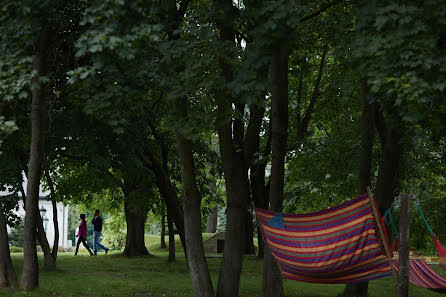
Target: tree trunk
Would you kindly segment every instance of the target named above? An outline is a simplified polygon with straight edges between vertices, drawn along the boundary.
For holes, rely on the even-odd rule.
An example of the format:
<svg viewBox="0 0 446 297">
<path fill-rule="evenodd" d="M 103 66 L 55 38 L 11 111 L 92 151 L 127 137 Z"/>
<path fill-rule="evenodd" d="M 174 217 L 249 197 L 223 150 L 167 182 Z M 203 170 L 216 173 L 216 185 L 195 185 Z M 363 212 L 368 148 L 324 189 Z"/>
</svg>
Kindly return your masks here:
<svg viewBox="0 0 446 297">
<path fill-rule="evenodd" d="M 45 230 L 44 229 L 43 221 L 39 214 L 37 218 L 37 229 L 36 234 L 38 242 L 39 242 L 41 247 L 44 254 L 44 268 L 52 270 L 56 269 L 56 260 L 53 256 L 51 252 L 51 248 L 47 239 Z"/>
<path fill-rule="evenodd" d="M 167 212 L 170 213 L 174 222 L 180 237 L 181 242 L 183 247 L 184 253 L 187 257 L 186 249 L 187 249 L 186 245 L 184 219 L 184 214 L 183 209 L 179 202 L 175 188 L 171 182 L 167 172 L 165 170 L 160 162 L 155 156 L 148 146 L 144 146 L 144 152 L 150 162 L 148 165 L 153 171 L 155 175 L 155 181 L 163 199 L 166 204 L 167 208 Z"/>
<path fill-rule="evenodd" d="M 250 177 L 252 197 L 254 202 L 256 206 L 264 209 L 268 209 L 269 199 L 269 184 L 265 184 L 265 171 L 267 163 L 267 159 L 270 154 L 271 150 L 271 121 L 268 128 L 267 138 L 267 142 L 263 153 L 262 160 L 258 160 L 251 165 Z M 265 244 L 261 230 L 257 224 L 258 244 L 259 249 L 258 252 L 258 257 L 263 259 L 265 252 Z"/>
<path fill-rule="evenodd" d="M 53 220 L 55 236 L 54 239 L 53 248 L 51 254 L 54 260 L 54 267 L 56 267 L 56 262 L 59 245 L 59 232 L 58 219 L 57 206 L 55 190 L 53 182 L 49 172 L 49 168 L 48 163 L 45 159 L 45 174 L 48 185 L 50 189 L 52 206 L 53 210 Z"/>
<path fill-rule="evenodd" d="M 273 54 L 271 62 L 271 79 L 274 89 L 272 96 L 272 108 L 271 112 L 272 126 L 272 165 L 271 169 L 270 204 L 270 210 L 281 212 L 283 206 L 284 188 L 285 162 L 287 138 L 288 120 L 288 54 L 286 50 L 282 48 L 276 50 Z M 274 297 L 283 295 L 283 280 L 282 275 L 276 263 L 268 249 L 264 265 L 268 265 L 267 274 L 267 281 L 266 290 L 263 295 L 266 297 Z"/>
<path fill-rule="evenodd" d="M 206 233 L 216 233 L 218 214 L 218 208 L 216 207 L 213 208 L 209 209 L 208 216 L 207 226 L 206 229 Z"/>
<path fill-rule="evenodd" d="M 123 254 L 124 256 L 129 257 L 133 257 L 137 256 L 148 255 L 149 253 L 145 245 L 145 223 L 147 216 L 148 209 L 144 207 L 136 209 L 128 204 L 130 203 L 124 200 L 124 206 L 126 218 L 127 228 L 127 232 L 125 248 Z"/>
<path fill-rule="evenodd" d="M 409 260 L 410 240 L 410 195 L 402 195 L 401 200 L 401 206 L 399 228 L 399 243 L 398 254 L 399 268 L 397 277 L 397 281 L 395 297 L 408 297 L 409 293 L 409 276 L 410 264 Z"/>
<path fill-rule="evenodd" d="M 6 225 L 6 218 L 2 208 L 2 204 L 0 201 L 0 288 L 9 287 L 14 286 L 17 282 L 17 277 L 11 261 L 8 237 Z"/>
<path fill-rule="evenodd" d="M 145 222 L 147 218 L 148 208 L 145 197 L 140 197 L 141 193 L 136 190 L 136 186 L 133 182 L 131 177 L 127 178 L 124 178 L 123 192 L 125 197 L 124 202 L 124 208 L 127 226 L 126 243 L 123 255 L 127 257 L 133 257 L 137 256 L 148 255 L 149 253 L 145 245 Z"/>
<path fill-rule="evenodd" d="M 167 212 L 168 229 L 169 239 L 169 249 L 168 262 L 174 262 L 175 260 L 175 241 L 174 232 L 173 219 L 169 212 Z"/>
<path fill-rule="evenodd" d="M 254 237 L 254 230 L 253 219 L 251 215 L 248 211 L 245 211 L 245 224 L 244 224 L 246 229 L 245 234 L 246 234 L 245 239 L 245 244 L 244 253 L 248 255 L 251 255 L 255 254 Z"/>
<path fill-rule="evenodd" d="M 241 271 L 242 267 L 242 258 L 244 242 L 246 234 L 245 221 L 246 208 L 250 197 L 250 187 L 248 179 L 248 168 L 245 153 L 247 149 L 243 149 L 244 133 L 244 123 L 239 119 L 233 119 L 227 115 L 233 112 L 233 105 L 242 115 L 244 111 L 244 105 L 235 103 L 228 87 L 219 91 L 217 95 L 218 109 L 218 117 L 217 121 L 218 125 L 219 146 L 223 171 L 224 173 L 227 201 L 225 241 L 224 252 L 220 268 L 217 292 L 217 297 L 238 297 Z M 228 0 L 220 3 L 220 9 L 224 11 L 225 19 L 217 21 L 217 25 L 220 30 L 220 41 L 227 43 L 233 43 L 235 38 L 233 29 L 234 23 L 234 8 L 231 1 Z M 231 52 L 227 51 L 219 56 L 219 62 L 225 83 L 228 84 L 232 82 L 233 78 Z"/>
<path fill-rule="evenodd" d="M 21 280 L 21 288 L 27 290 L 32 290 L 38 286 L 38 262 L 36 246 L 36 235 L 37 219 L 39 215 L 38 205 L 40 180 L 42 167 L 42 140 L 43 136 L 42 125 L 42 110 L 44 102 L 44 88 L 39 81 L 40 77 L 45 75 L 45 55 L 49 44 L 49 31 L 45 27 L 40 34 L 37 49 L 33 65 L 33 69 L 38 73 L 33 77 L 33 83 L 35 86 L 32 91 L 31 124 L 31 141 L 28 174 L 26 212 L 24 228 L 24 262 Z"/>
<path fill-rule="evenodd" d="M 363 105 L 362 112 L 361 141 L 359 165 L 358 194 L 362 194 L 366 192 L 366 188 L 371 185 L 372 163 L 372 155 L 374 140 L 375 104 L 367 102 L 368 88 L 366 80 L 363 80 L 361 91 L 362 103 Z M 360 282 L 358 283 L 348 283 L 345 288 L 344 295 L 350 297 L 350 296 L 367 297 L 368 291 L 368 282 Z"/>
<path fill-rule="evenodd" d="M 165 237 L 166 233 L 165 229 L 166 221 L 166 217 L 164 207 L 162 207 L 161 222 L 161 231 L 160 242 L 160 246 L 163 250 L 164 249 L 168 246 L 166 246 Z"/>
<path fill-rule="evenodd" d="M 209 297 L 214 296 L 213 288 L 205 256 L 204 251 L 201 227 L 201 195 L 197 187 L 192 148 L 191 142 L 187 139 L 177 130 L 175 131 L 178 153 L 180 157 L 181 171 L 184 205 L 184 217 L 188 264 L 193 285 L 196 297 Z M 176 108 L 180 114 L 182 119 L 187 119 L 187 105 L 186 98 L 177 99 Z"/>
<path fill-rule="evenodd" d="M 380 164 L 375 193 L 375 197 L 377 197 L 377 202 L 380 212 L 385 211 L 391 204 L 395 196 L 395 190 L 398 185 L 400 169 L 400 165 L 403 155 L 403 147 L 401 143 L 401 134 L 397 125 L 388 125 L 385 129 L 385 134 L 380 137 L 386 140 L 382 144 L 382 158 Z"/>
</svg>

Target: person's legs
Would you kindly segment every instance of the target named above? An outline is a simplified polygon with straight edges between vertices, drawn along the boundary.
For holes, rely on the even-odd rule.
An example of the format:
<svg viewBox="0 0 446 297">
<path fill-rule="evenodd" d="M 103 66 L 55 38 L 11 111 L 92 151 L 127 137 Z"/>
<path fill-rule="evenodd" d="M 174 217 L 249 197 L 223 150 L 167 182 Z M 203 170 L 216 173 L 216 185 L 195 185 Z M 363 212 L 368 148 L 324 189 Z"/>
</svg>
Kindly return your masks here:
<svg viewBox="0 0 446 297">
<path fill-rule="evenodd" d="M 75 255 L 77 255 L 81 240 L 82 237 L 79 237 L 77 243 L 76 248 Z"/>
<path fill-rule="evenodd" d="M 93 234 L 93 251 L 96 256 L 97 252 L 97 251 L 99 239 L 100 232 L 94 231 Z"/>
<path fill-rule="evenodd" d="M 101 232 L 98 232 L 97 239 L 98 237 L 97 241 L 96 246 L 97 244 L 97 249 L 98 247 L 102 249 L 107 253 L 109 249 L 108 248 L 101 244 L 100 240 Z"/>
<path fill-rule="evenodd" d="M 91 250 L 87 244 L 86 242 L 86 238 L 84 237 L 82 237 L 82 242 L 84 246 L 88 251 L 90 254 L 90 255 L 94 255 L 93 254 Z"/>
</svg>

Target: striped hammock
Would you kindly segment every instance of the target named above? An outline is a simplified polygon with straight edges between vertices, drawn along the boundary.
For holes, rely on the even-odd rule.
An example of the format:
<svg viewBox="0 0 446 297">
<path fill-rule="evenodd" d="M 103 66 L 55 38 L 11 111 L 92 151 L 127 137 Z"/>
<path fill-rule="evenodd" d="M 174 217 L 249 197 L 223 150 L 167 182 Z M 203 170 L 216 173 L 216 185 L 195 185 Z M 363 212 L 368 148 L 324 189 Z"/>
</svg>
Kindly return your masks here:
<svg viewBox="0 0 446 297">
<path fill-rule="evenodd" d="M 278 264 L 284 278 L 305 282 L 316 283 L 334 284 L 367 281 L 390 276 L 391 272 L 390 264 L 379 240 L 376 222 L 368 195 L 364 194 L 354 199 L 332 208 L 308 214 L 289 214 L 276 212 L 255 208 L 257 219 L 266 242 Z"/>
<path fill-rule="evenodd" d="M 410 259 L 409 281 L 413 284 L 439 293 L 446 293 L 446 279 L 441 276 L 434 271 L 424 260 L 418 259 Z M 398 271 L 398 261 L 394 259 L 393 264 L 395 271 Z"/>
</svg>

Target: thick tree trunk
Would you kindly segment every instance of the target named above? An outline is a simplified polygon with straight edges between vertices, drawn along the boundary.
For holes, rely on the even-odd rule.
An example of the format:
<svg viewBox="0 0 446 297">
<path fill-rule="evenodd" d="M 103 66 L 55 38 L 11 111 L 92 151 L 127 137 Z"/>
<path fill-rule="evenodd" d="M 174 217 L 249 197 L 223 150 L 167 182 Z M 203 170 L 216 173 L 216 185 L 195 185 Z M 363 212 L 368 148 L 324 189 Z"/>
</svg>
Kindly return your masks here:
<svg viewBox="0 0 446 297">
<path fill-rule="evenodd" d="M 212 207 L 214 208 L 209 209 L 208 214 L 208 218 L 207 222 L 206 233 L 215 233 L 217 228 L 218 210 L 218 208 L 216 207 Z"/>
<path fill-rule="evenodd" d="M 169 249 L 168 262 L 174 262 L 175 260 L 175 243 L 173 219 L 169 212 L 167 212 L 168 229 L 169 241 Z"/>
<path fill-rule="evenodd" d="M 43 136 L 42 125 L 42 110 L 44 102 L 44 87 L 40 85 L 39 78 L 45 74 L 45 56 L 49 43 L 49 32 L 45 27 L 40 34 L 33 67 L 37 74 L 33 77 L 33 83 L 36 85 L 32 91 L 31 124 L 31 142 L 28 175 L 26 212 L 24 230 L 24 262 L 21 280 L 21 289 L 31 290 L 38 287 L 38 263 L 36 245 L 36 239 L 37 219 L 39 215 L 38 205 L 40 180 L 42 167 L 42 140 Z"/>
<path fill-rule="evenodd" d="M 251 215 L 248 211 L 245 211 L 245 229 L 246 227 L 245 235 L 246 233 L 245 240 L 245 244 L 244 253 L 248 255 L 252 255 L 255 254 L 254 237 L 254 228 L 253 219 Z"/>
<path fill-rule="evenodd" d="M 402 195 L 401 200 L 401 206 L 399 228 L 399 241 L 398 254 L 399 268 L 397 277 L 397 281 L 395 297 L 407 297 L 409 294 L 409 276 L 410 264 L 409 260 L 410 240 L 410 195 Z"/>
<path fill-rule="evenodd" d="M 124 204 L 125 220 L 127 224 L 127 233 L 123 255 L 127 257 L 132 257 L 148 255 L 149 253 L 147 250 L 146 245 L 144 239 L 145 229 L 144 227 L 146 222 L 148 209 L 144 200 L 144 198 L 135 197 L 137 194 L 127 188 L 124 192 L 125 197 Z"/>
<path fill-rule="evenodd" d="M 379 137 L 386 140 L 382 145 L 382 157 L 379 169 L 375 193 L 375 197 L 377 197 L 377 203 L 380 211 L 386 210 L 391 204 L 395 196 L 395 190 L 398 185 L 400 170 L 400 165 L 403 155 L 403 147 L 401 143 L 401 134 L 397 125 L 388 125 L 385 129 L 385 134 Z"/>
<path fill-rule="evenodd" d="M 191 141 L 186 139 L 177 129 L 175 132 L 178 152 L 180 157 L 182 184 L 183 188 L 184 210 L 184 217 L 188 265 L 196 297 L 210 297 L 214 296 L 213 288 L 204 252 L 201 227 L 201 195 L 196 184 L 196 179 Z M 180 114 L 182 119 L 187 119 L 187 99 L 177 99 L 176 107 Z"/>
<path fill-rule="evenodd" d="M 141 193 L 137 191 L 136 185 L 132 182 L 132 177 L 124 178 L 123 192 L 125 197 L 124 202 L 124 209 L 126 218 L 127 228 L 126 243 L 123 255 L 127 257 L 133 257 L 137 256 L 148 255 L 149 253 L 145 245 L 145 222 L 147 218 L 148 208 L 145 197 L 140 197 Z"/>
<path fill-rule="evenodd" d="M 270 210 L 281 212 L 283 206 L 284 188 L 285 162 L 287 138 L 288 120 L 288 54 L 286 50 L 282 48 L 276 50 L 273 54 L 271 62 L 271 81 L 275 88 L 272 94 L 272 108 L 271 112 L 272 126 L 272 161 L 271 174 L 270 199 Z M 266 289 L 263 296 L 268 297 L 283 296 L 283 279 L 280 271 L 276 263 L 268 249 L 264 265 L 267 265 L 267 282 Z"/>
<path fill-rule="evenodd" d="M 367 102 L 368 88 L 366 80 L 364 80 L 361 91 L 362 103 L 362 115 L 361 139 L 359 171 L 358 188 L 358 194 L 362 194 L 366 192 L 366 188 L 371 185 L 372 161 L 372 154 L 374 141 L 375 117 L 375 104 Z M 345 288 L 344 295 L 349 296 L 367 297 L 368 291 L 368 282 L 362 282 L 358 283 L 348 283 Z"/>
<path fill-rule="evenodd" d="M 242 266 L 242 260 L 243 248 L 245 244 L 246 228 L 244 227 L 246 210 L 250 196 L 250 187 L 248 179 L 247 147 L 244 148 L 244 123 L 239 119 L 232 119 L 227 116 L 232 110 L 234 101 L 228 88 L 224 88 L 217 94 L 218 108 L 218 128 L 219 144 L 222 166 L 224 174 L 227 200 L 225 244 L 223 258 L 221 263 L 217 291 L 217 297 L 234 297 L 238 296 L 240 278 Z M 226 43 L 230 43 L 234 42 L 233 18 L 234 14 L 232 2 L 228 0 L 220 3 L 220 9 L 224 10 L 225 20 L 216 21 L 220 31 L 220 40 Z M 232 52 L 228 51 L 219 57 L 219 63 L 226 84 L 233 82 L 233 76 L 230 56 Z M 244 105 L 234 103 L 235 108 L 243 115 L 244 110 Z"/>
<path fill-rule="evenodd" d="M 166 246 L 165 237 L 166 233 L 165 229 L 166 221 L 166 217 L 164 207 L 162 207 L 161 222 L 161 228 L 160 243 L 160 247 L 164 249 L 168 246 Z"/>
<path fill-rule="evenodd" d="M 0 288 L 8 287 L 13 286 L 17 283 L 17 277 L 11 261 L 7 231 L 5 214 L 4 214 L 1 202 L 0 203 Z"/>
</svg>

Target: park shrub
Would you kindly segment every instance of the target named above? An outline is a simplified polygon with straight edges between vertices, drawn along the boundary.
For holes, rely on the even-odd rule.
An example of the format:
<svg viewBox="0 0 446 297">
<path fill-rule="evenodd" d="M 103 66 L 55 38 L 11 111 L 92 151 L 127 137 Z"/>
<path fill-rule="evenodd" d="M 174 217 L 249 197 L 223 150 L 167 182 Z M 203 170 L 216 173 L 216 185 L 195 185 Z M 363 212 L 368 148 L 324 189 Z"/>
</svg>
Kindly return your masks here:
<svg viewBox="0 0 446 297">
<path fill-rule="evenodd" d="M 23 248 L 21 247 L 14 246 L 10 246 L 9 248 L 11 253 L 18 253 L 23 252 Z"/>
<path fill-rule="evenodd" d="M 111 230 L 107 230 L 103 233 L 104 237 L 103 240 L 103 244 L 107 247 L 113 250 L 122 250 L 125 246 L 126 238 L 126 234 L 123 232 L 114 232 Z"/>
</svg>

